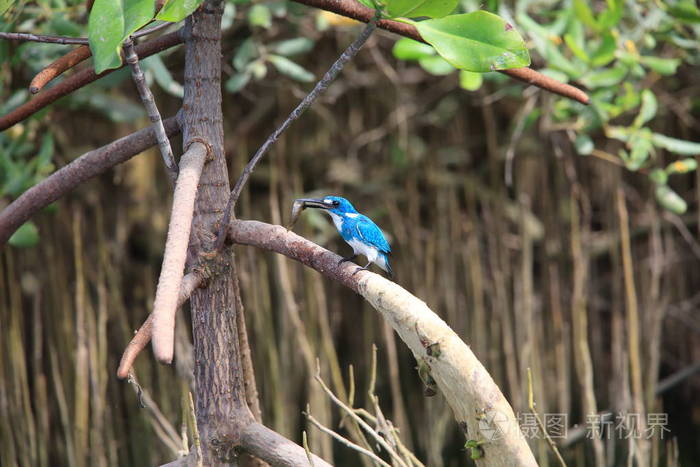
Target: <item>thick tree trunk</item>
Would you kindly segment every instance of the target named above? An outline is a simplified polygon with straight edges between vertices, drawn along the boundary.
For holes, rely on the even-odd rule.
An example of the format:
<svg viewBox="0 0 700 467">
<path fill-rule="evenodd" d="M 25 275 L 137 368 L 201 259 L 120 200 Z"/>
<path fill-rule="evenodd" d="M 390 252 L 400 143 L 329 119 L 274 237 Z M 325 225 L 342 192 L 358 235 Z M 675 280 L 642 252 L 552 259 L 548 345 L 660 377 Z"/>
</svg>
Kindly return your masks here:
<svg viewBox="0 0 700 467">
<path fill-rule="evenodd" d="M 228 272 L 234 266 L 230 252 L 225 251 L 207 263 L 213 274 L 206 287 L 196 290 L 191 297 L 192 322 L 195 354 L 196 412 L 205 465 L 230 462 L 235 454 L 232 448 L 240 436 L 230 427 L 243 426 L 241 417 L 253 420 L 245 402 L 236 320 L 236 304 L 232 275 Z M 223 3 L 219 0 L 209 0 L 186 21 L 186 56 L 182 130 L 185 149 L 193 141 L 202 140 L 211 146 L 211 159 L 204 167 L 197 196 L 189 254 L 189 262 L 191 266 L 200 261 L 215 231 L 226 204 L 230 190 L 223 148 L 223 135 L 220 80 L 221 74 L 220 25 Z"/>
</svg>

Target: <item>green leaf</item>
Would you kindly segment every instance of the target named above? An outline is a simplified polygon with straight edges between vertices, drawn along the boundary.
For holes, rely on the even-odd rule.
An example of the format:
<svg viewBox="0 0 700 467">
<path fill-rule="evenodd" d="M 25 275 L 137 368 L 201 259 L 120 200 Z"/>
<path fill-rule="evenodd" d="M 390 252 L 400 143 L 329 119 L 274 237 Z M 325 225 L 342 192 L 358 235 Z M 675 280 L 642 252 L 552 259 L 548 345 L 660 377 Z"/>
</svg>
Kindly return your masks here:
<svg viewBox="0 0 700 467">
<path fill-rule="evenodd" d="M 602 87 L 617 85 L 623 80 L 627 73 L 627 68 L 623 66 L 615 66 L 615 67 L 598 71 L 592 71 L 580 78 L 580 82 L 590 89 L 594 89 Z"/>
<path fill-rule="evenodd" d="M 435 49 L 430 45 L 407 38 L 400 38 L 394 45 L 392 52 L 395 58 L 402 60 L 417 60 L 436 55 Z"/>
<path fill-rule="evenodd" d="M 386 11 L 391 18 L 404 17 L 413 18 L 422 17 L 438 18 L 443 17 L 451 13 L 457 6 L 458 0 L 385 0 Z"/>
<path fill-rule="evenodd" d="M 700 143 L 677 139 L 656 133 L 652 133 L 652 141 L 655 146 L 660 147 L 674 153 L 685 155 L 696 155 L 700 154 Z"/>
<path fill-rule="evenodd" d="M 628 128 L 624 127 L 614 126 L 610 126 L 605 128 L 605 133 L 608 138 L 616 139 L 627 143 L 634 132 L 633 129 Z"/>
<path fill-rule="evenodd" d="M 655 184 L 660 185 L 665 185 L 667 182 L 668 178 L 668 174 L 664 170 L 658 169 L 654 169 L 649 175 L 649 177 Z"/>
<path fill-rule="evenodd" d="M 568 47 L 573 52 L 576 57 L 585 62 L 589 62 L 590 58 L 583 48 L 582 44 L 578 43 L 576 39 L 572 35 L 568 33 L 564 35 L 564 40 Z"/>
<path fill-rule="evenodd" d="M 592 67 L 601 67 L 610 63 L 615 57 L 615 53 L 617 46 L 616 41 L 613 35 L 608 33 L 608 34 L 603 35 L 601 42 L 596 51 L 592 54 L 590 63 Z"/>
<path fill-rule="evenodd" d="M 522 37 L 511 25 L 498 16 L 484 11 L 477 11 L 472 13 L 453 15 L 444 18 L 413 22 L 423 38 L 434 47 L 437 52 L 451 64 L 457 68 L 475 72 L 483 72 L 528 66 L 530 62 L 530 57 Z"/>
<path fill-rule="evenodd" d="M 22 248 L 34 247 L 39 242 L 39 234 L 36 226 L 33 222 L 29 221 L 18 228 L 16 232 L 12 235 L 8 241 L 9 244 L 15 247 Z"/>
<path fill-rule="evenodd" d="M 204 0 L 168 0 L 165 4 L 156 17 L 155 19 L 172 22 L 178 22 L 184 19 L 196 10 Z"/>
<path fill-rule="evenodd" d="M 302 37 L 281 41 L 270 45 L 270 49 L 276 54 L 286 56 L 291 56 L 301 54 L 312 50 L 315 44 L 313 40 L 303 37 Z"/>
<path fill-rule="evenodd" d="M 258 57 L 258 53 L 254 42 L 252 38 L 247 38 L 249 39 L 244 40 L 236 51 L 233 60 L 233 65 L 237 70 L 242 71 L 253 59 Z"/>
<path fill-rule="evenodd" d="M 682 160 L 676 161 L 670 164 L 666 168 L 665 173 L 669 174 L 682 174 L 694 171 L 697 169 L 698 164 L 696 159 L 691 158 L 687 158 Z"/>
<path fill-rule="evenodd" d="M 459 79 L 460 87 L 466 90 L 470 91 L 474 91 L 478 89 L 482 86 L 483 80 L 483 74 L 479 73 L 472 72 L 464 70 L 460 70 Z"/>
<path fill-rule="evenodd" d="M 576 150 L 579 155 L 589 155 L 593 152 L 594 144 L 590 136 L 586 134 L 580 134 L 575 138 L 574 145 Z"/>
<path fill-rule="evenodd" d="M 574 0 L 573 3 L 574 11 L 578 19 L 587 26 L 592 29 L 598 31 L 598 25 L 590 7 L 586 1 L 582 0 Z"/>
<path fill-rule="evenodd" d="M 251 26 L 256 27 L 262 27 L 266 29 L 270 27 L 272 23 L 272 16 L 270 10 L 267 6 L 260 4 L 254 4 L 251 8 L 248 13 L 248 21 Z"/>
<path fill-rule="evenodd" d="M 159 55 L 154 55 L 147 58 L 142 61 L 143 67 L 152 72 L 155 79 L 159 86 L 169 94 L 178 98 L 182 98 L 184 94 L 184 90 L 182 85 L 174 79 Z"/>
<path fill-rule="evenodd" d="M 629 157 L 626 161 L 626 166 L 630 171 L 635 171 L 641 168 L 647 160 L 653 147 L 651 140 L 648 136 L 648 132 L 639 132 L 631 140 L 631 148 Z"/>
<path fill-rule="evenodd" d="M 641 94 L 641 98 L 642 102 L 640 112 L 633 122 L 633 127 L 640 128 L 647 122 L 651 120 L 656 114 L 658 107 L 657 101 L 654 93 L 648 89 L 644 89 Z"/>
<path fill-rule="evenodd" d="M 433 75 L 442 76 L 447 75 L 455 71 L 455 68 L 443 58 L 439 56 L 431 56 L 429 57 L 425 57 L 418 60 L 419 65 L 427 72 Z"/>
<path fill-rule="evenodd" d="M 640 60 L 642 64 L 662 75 L 671 75 L 675 73 L 677 68 L 681 63 L 680 59 L 670 58 L 665 58 L 650 56 L 641 56 Z"/>
<path fill-rule="evenodd" d="M 687 208 L 687 203 L 674 191 L 666 185 L 661 185 L 656 188 L 655 194 L 658 201 L 663 207 L 677 214 L 682 214 L 686 212 Z"/>
<path fill-rule="evenodd" d="M 669 14 L 688 23 L 700 23 L 700 10 L 696 4 L 696 2 L 691 0 L 683 0 L 670 6 L 668 10 Z"/>
<path fill-rule="evenodd" d="M 314 81 L 314 75 L 296 63 L 284 57 L 276 55 L 269 55 L 267 58 L 279 72 L 297 81 L 304 82 L 310 82 Z"/>
<path fill-rule="evenodd" d="M 122 63 L 120 54 L 122 42 L 137 30 L 152 20 L 154 12 L 154 3 L 150 0 L 126 0 L 119 2 L 112 0 L 95 0 L 89 19 L 88 30 L 89 43 L 93 56 L 95 70 L 98 74 L 106 70 L 119 67 Z"/>
<path fill-rule="evenodd" d="M 103 71 L 121 66 L 121 58 L 119 54 L 121 48 L 122 34 L 124 27 L 124 16 L 120 2 L 116 2 L 112 0 L 95 0 L 90 14 L 88 28 L 88 37 L 93 57 L 95 72 L 99 74 Z"/>
<path fill-rule="evenodd" d="M 246 72 L 238 73 L 234 75 L 226 82 L 225 87 L 228 92 L 233 93 L 237 93 L 247 85 L 251 78 L 251 74 Z"/>
<path fill-rule="evenodd" d="M 622 17 L 624 4 L 624 0 L 607 0 L 608 8 L 601 13 L 598 18 L 598 22 L 599 30 L 602 31 L 608 30 L 617 25 Z"/>
</svg>

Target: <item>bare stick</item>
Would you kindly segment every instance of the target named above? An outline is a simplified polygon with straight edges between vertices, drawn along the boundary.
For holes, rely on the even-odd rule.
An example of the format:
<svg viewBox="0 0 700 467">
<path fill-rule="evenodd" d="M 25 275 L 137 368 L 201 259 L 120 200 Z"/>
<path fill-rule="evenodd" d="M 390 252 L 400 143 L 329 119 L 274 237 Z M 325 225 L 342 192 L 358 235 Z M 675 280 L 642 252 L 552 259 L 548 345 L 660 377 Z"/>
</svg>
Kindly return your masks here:
<svg viewBox="0 0 700 467">
<path fill-rule="evenodd" d="M 391 465 L 372 452 L 354 443 L 322 424 L 309 413 L 308 412 L 308 406 L 305 414 L 306 418 L 321 431 L 327 434 L 349 448 L 357 452 L 370 458 L 375 462 L 384 467 L 391 467 Z"/>
<path fill-rule="evenodd" d="M 347 63 L 354 57 L 376 28 L 377 12 L 361 33 L 346 49 L 317 83 L 313 89 L 289 115 L 283 123 L 271 134 L 257 151 L 244 169 L 233 188 L 229 198 L 224 216 L 214 248 L 219 251 L 223 246 L 226 235 L 226 229 L 233 213 L 237 201 L 244 187 L 256 165 L 285 130 L 308 109 L 315 100 L 325 91 Z"/>
<path fill-rule="evenodd" d="M 152 333 L 153 313 L 150 313 L 148 317 L 136 333 L 127 346 L 123 353 L 117 373 L 117 377 L 122 379 L 127 377 L 137 356 L 146 346 L 151 341 Z M 201 286 L 206 277 L 199 271 L 195 271 L 184 276 L 181 282 L 177 305 L 179 308 L 188 300 L 194 290 Z"/>
<path fill-rule="evenodd" d="M 379 445 L 383 447 L 386 451 L 399 466 L 404 467 L 409 467 L 405 462 L 386 441 L 386 440 L 368 425 L 361 417 L 357 415 L 351 407 L 349 407 L 339 399 L 337 397 L 324 382 L 320 376 L 320 366 L 317 359 L 317 369 L 315 377 L 316 380 L 321 386 L 324 391 L 332 401 L 362 427 Z"/>
<path fill-rule="evenodd" d="M 208 152 L 207 146 L 200 142 L 193 142 L 180 160 L 180 174 L 177 179 L 173 200 L 172 210 L 162 266 L 154 303 L 153 318 L 152 344 L 155 356 L 158 361 L 169 364 L 172 360 L 174 351 L 174 332 L 178 298 L 186 260 L 195 202 L 199 180 Z"/>
<path fill-rule="evenodd" d="M 0 39 L 2 39 L 27 42 L 27 41 L 68 45 L 74 44 L 83 45 L 88 44 L 88 39 L 79 37 L 71 37 L 48 35 L 39 35 L 30 33 L 0 32 Z"/>
<path fill-rule="evenodd" d="M 587 105 L 589 101 L 588 95 L 581 90 L 544 75 L 530 68 L 517 68 L 498 71 L 513 78 L 527 83 L 556 94 L 575 100 Z M 353 0 L 293 0 L 298 3 L 328 11 L 364 22 L 369 22 L 374 14 L 373 10 Z M 421 42 L 425 42 L 414 26 L 391 20 L 380 20 L 377 25 L 380 28 Z"/>
<path fill-rule="evenodd" d="M 139 63 L 139 59 L 132 40 L 128 38 L 123 45 L 126 61 L 129 65 L 131 69 L 133 79 L 150 120 L 156 133 L 158 144 L 164 163 L 173 182 L 177 179 L 178 167 L 175 161 L 169 140 L 165 132 L 161 116 L 156 104 L 152 93 L 147 84 Z"/>
<path fill-rule="evenodd" d="M 35 213 L 63 196 L 85 181 L 101 173 L 118 164 L 126 161 L 157 143 L 156 138 L 152 128 L 145 128 L 85 154 L 74 160 L 22 194 L 0 213 L 0 246 L 4 244 L 14 232 Z M 175 135 L 181 131 L 176 117 L 172 117 L 163 121 L 168 136 Z"/>
<path fill-rule="evenodd" d="M 84 86 L 121 68 L 121 67 L 115 69 L 107 70 L 99 74 L 95 73 L 93 68 L 83 70 L 66 79 L 60 83 L 39 93 L 32 99 L 6 115 L 0 118 L 0 132 L 27 118 L 58 99 Z M 144 58 L 152 55 L 181 43 L 183 39 L 179 31 L 175 31 L 136 46 L 136 52 L 140 58 Z"/>
<path fill-rule="evenodd" d="M 356 267 L 347 263 L 337 264 L 341 257 L 282 227 L 254 221 L 233 220 L 229 227 L 229 239 L 234 243 L 250 245 L 282 254 L 318 271 L 327 277 L 337 281 L 364 297 L 392 327 L 416 357 L 429 365 L 431 375 L 453 411 L 455 418 L 472 438 L 492 436 L 488 443 L 482 445 L 486 455 L 479 464 L 483 467 L 514 465 L 537 466 L 535 460 L 510 405 L 487 371 L 460 337 L 422 301 L 398 285 L 372 272 L 363 271 L 354 275 Z M 484 418 L 476 418 L 481 413 L 491 415 L 488 433 L 482 433 Z"/>
<path fill-rule="evenodd" d="M 48 83 L 56 77 L 85 60 L 91 56 L 91 51 L 87 45 L 83 45 L 70 51 L 50 64 L 38 73 L 32 80 L 30 84 L 29 89 L 32 94 L 36 94 Z"/>
<path fill-rule="evenodd" d="M 257 457 L 273 466 L 283 466 L 296 467 L 300 466 L 331 467 L 331 464 L 311 453 L 312 461 L 309 461 L 305 449 L 258 422 L 252 422 L 241 429 L 239 441 L 241 447 L 244 451 Z"/>
<path fill-rule="evenodd" d="M 189 390 L 188 392 L 188 399 L 189 417 L 190 427 L 192 431 L 193 435 L 193 440 L 195 448 L 197 459 L 197 467 L 203 467 L 203 456 L 201 446 L 201 442 L 196 420 L 196 414 L 192 394 Z"/>
<path fill-rule="evenodd" d="M 548 433 L 538 413 L 535 408 L 534 395 L 533 390 L 531 369 L 528 366 L 527 370 L 528 380 L 528 406 L 530 411 L 534 416 L 541 431 L 554 454 L 562 467 L 566 467 L 566 464 L 557 447 Z"/>
</svg>

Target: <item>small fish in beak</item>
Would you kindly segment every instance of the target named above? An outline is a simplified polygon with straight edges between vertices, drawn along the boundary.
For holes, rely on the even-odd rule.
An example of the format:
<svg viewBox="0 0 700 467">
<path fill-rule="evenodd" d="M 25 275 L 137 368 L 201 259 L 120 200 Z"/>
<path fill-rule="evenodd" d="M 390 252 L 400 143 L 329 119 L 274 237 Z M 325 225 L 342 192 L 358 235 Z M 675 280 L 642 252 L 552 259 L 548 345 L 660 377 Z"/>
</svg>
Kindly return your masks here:
<svg viewBox="0 0 700 467">
<path fill-rule="evenodd" d="M 327 209 L 331 207 L 327 204 L 321 199 L 303 198 L 294 200 L 292 208 L 291 217 L 287 227 L 287 231 L 291 230 L 300 216 L 303 210 L 310 207 L 315 208 L 320 208 Z"/>
</svg>

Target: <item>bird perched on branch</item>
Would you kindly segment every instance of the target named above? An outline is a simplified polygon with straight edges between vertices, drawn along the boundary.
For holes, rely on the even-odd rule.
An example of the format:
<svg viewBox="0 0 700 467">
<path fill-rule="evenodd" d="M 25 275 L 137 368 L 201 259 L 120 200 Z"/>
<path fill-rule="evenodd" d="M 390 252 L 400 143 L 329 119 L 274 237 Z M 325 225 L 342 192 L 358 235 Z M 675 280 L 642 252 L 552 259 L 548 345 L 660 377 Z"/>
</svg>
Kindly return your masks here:
<svg viewBox="0 0 700 467">
<path fill-rule="evenodd" d="M 294 204 L 293 217 L 297 216 L 300 208 L 320 208 L 329 214 L 341 236 L 353 249 L 353 255 L 342 259 L 338 264 L 353 260 L 359 255 L 365 256 L 369 262 L 363 267 L 358 267 L 353 275 L 362 270 L 367 270 L 373 262 L 388 273 L 389 277 L 394 277 L 389 261 L 391 250 L 390 246 L 379 227 L 368 217 L 357 212 L 351 203 L 342 197 L 334 196 L 327 196 L 319 199 L 297 199 Z"/>
</svg>

